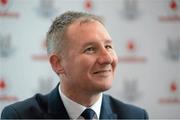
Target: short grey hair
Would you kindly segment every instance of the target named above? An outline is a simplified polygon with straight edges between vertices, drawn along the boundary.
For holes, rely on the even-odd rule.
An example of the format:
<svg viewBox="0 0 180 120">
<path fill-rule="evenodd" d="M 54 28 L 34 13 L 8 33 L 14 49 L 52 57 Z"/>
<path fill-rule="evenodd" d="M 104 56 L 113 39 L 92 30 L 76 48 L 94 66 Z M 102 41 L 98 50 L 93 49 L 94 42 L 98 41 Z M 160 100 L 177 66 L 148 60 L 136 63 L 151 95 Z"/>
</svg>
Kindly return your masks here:
<svg viewBox="0 0 180 120">
<path fill-rule="evenodd" d="M 55 19 L 50 27 L 48 32 L 47 33 L 46 39 L 47 47 L 47 53 L 49 54 L 53 53 L 60 54 L 64 52 L 62 52 L 64 45 L 65 47 L 65 33 L 68 27 L 68 26 L 77 21 L 80 21 L 80 23 L 84 23 L 93 21 L 97 21 L 104 25 L 102 17 L 88 13 L 82 12 L 66 11 L 68 12 L 66 12 L 55 18 Z"/>
</svg>

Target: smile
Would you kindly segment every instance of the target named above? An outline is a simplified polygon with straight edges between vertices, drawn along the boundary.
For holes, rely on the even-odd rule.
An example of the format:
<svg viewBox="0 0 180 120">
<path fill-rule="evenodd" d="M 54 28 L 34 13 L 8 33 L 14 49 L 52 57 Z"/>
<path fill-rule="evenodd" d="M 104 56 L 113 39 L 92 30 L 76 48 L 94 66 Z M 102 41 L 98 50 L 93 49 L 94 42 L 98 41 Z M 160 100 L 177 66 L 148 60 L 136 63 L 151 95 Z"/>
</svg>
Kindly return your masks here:
<svg viewBox="0 0 180 120">
<path fill-rule="evenodd" d="M 100 70 L 93 73 L 94 74 L 99 74 L 102 73 L 100 74 L 104 73 L 108 73 L 112 71 L 110 70 Z"/>
</svg>

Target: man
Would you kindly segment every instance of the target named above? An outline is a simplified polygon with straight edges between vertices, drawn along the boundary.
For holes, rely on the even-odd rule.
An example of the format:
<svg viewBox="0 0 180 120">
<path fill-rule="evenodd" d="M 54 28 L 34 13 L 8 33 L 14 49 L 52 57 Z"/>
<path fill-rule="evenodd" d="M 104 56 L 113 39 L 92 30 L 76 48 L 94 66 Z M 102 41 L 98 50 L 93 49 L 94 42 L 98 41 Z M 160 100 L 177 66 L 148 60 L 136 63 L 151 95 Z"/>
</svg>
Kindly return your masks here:
<svg viewBox="0 0 180 120">
<path fill-rule="evenodd" d="M 108 95 L 102 94 L 102 92 L 107 90 L 111 88 L 113 78 L 118 59 L 115 52 L 112 42 L 111 38 L 104 26 L 102 20 L 97 16 L 88 13 L 76 12 L 69 11 L 56 18 L 47 34 L 47 41 L 49 60 L 53 70 L 54 70 L 61 79 L 61 81 L 53 91 L 46 95 L 37 94 L 33 97 L 21 102 L 16 103 L 12 105 L 5 107 L 2 113 L 2 118 L 51 118 L 74 119 L 84 118 L 87 119 L 148 119 L 148 116 L 145 110 L 134 106 L 123 103 L 119 101 Z"/>
</svg>

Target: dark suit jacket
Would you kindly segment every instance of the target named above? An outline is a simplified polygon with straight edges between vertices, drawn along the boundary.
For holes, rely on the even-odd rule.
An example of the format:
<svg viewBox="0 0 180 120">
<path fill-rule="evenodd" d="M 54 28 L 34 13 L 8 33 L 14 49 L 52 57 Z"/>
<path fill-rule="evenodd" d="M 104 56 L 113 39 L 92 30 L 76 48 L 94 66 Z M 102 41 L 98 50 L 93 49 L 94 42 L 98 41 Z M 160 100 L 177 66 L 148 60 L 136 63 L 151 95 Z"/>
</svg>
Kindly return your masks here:
<svg viewBox="0 0 180 120">
<path fill-rule="evenodd" d="M 54 119 L 58 118 L 63 119 L 69 119 L 69 117 L 64 105 L 63 104 L 59 94 L 58 87 L 58 85 L 53 91 L 46 95 L 37 94 L 33 97 L 28 99 L 21 102 L 16 103 L 8 106 L 3 109 L 1 116 L 2 119 L 8 119 L 6 118 L 16 119 L 14 118 L 23 119 L 43 118 L 47 119 L 49 118 Z M 103 95 L 103 97 L 100 115 L 100 119 L 148 119 L 148 116 L 145 110 L 142 109 L 134 106 L 123 103 L 107 95 Z"/>
</svg>

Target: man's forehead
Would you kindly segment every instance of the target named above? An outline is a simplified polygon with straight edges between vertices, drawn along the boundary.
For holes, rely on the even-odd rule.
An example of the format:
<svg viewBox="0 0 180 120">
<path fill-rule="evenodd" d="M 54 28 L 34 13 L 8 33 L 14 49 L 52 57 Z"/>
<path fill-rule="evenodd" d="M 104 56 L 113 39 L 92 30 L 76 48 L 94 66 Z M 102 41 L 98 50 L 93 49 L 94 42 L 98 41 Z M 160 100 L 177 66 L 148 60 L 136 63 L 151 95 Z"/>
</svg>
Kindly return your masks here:
<svg viewBox="0 0 180 120">
<path fill-rule="evenodd" d="M 112 44 L 112 40 L 110 39 L 105 39 L 97 40 L 93 39 L 95 40 L 91 39 L 93 40 L 84 41 L 84 45 L 82 46 L 94 45 L 98 43 L 108 44 Z"/>
<path fill-rule="evenodd" d="M 79 21 L 74 22 L 70 25 L 67 27 L 65 34 L 68 35 L 72 36 L 73 33 L 75 37 L 77 34 L 77 32 L 81 32 L 82 35 L 82 31 L 83 32 L 87 33 L 85 31 L 89 30 L 93 28 L 97 28 L 97 27 L 101 29 L 103 31 L 107 31 L 105 29 L 107 28 L 103 27 L 104 25 L 99 22 L 94 20 L 94 21 L 82 23 Z M 89 34 L 89 31 L 88 32 Z"/>
<path fill-rule="evenodd" d="M 90 19 L 86 19 L 88 20 L 77 20 L 70 24 L 69 27 L 73 26 L 76 27 L 80 27 L 84 25 L 89 25 L 89 24 L 93 25 L 94 23 L 94 26 L 96 22 L 96 24 L 100 24 L 104 26 L 103 24 L 96 20 Z"/>
<path fill-rule="evenodd" d="M 81 40 L 80 41 L 78 40 L 77 43 L 78 41 L 80 42 L 81 41 L 81 43 L 88 44 L 92 44 L 98 42 L 108 43 L 112 43 L 111 37 L 109 35 L 105 28 L 106 27 L 102 27 L 105 25 L 103 25 L 99 22 L 98 21 L 94 21 L 82 23 L 79 22 L 81 21 L 77 21 L 73 23 L 69 26 L 67 31 L 66 34 L 68 38 L 73 40 L 75 39 L 83 39 Z M 86 26 L 86 23 L 88 25 L 95 25 L 93 26 Z M 98 28 L 98 29 L 96 28 L 97 26 Z M 85 26 L 83 26 L 84 24 Z"/>
</svg>

